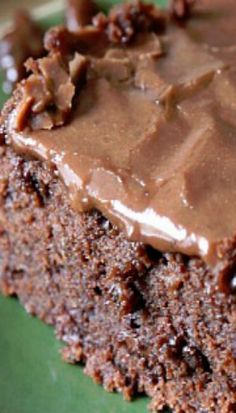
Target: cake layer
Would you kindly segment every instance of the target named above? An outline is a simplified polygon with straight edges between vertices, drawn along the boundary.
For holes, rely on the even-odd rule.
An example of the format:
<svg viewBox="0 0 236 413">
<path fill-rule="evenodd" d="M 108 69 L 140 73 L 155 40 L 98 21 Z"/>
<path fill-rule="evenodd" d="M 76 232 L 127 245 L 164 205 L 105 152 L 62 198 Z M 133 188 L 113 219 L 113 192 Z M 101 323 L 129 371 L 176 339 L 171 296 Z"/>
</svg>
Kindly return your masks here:
<svg viewBox="0 0 236 413">
<path fill-rule="evenodd" d="M 175 413 L 196 412 L 233 413 L 236 407 L 235 330 L 236 301 L 234 296 L 226 296 L 217 290 L 214 277 L 201 260 L 171 253 L 163 254 L 140 243 L 132 243 L 98 212 L 77 213 L 70 206 L 66 188 L 53 169 L 40 161 L 23 159 L 6 146 L 2 146 L 0 181 L 1 196 L 0 219 L 1 228 L 0 243 L 0 288 L 4 293 L 17 295 L 27 311 L 54 326 L 58 338 L 62 339 L 67 345 L 63 352 L 64 359 L 72 363 L 80 361 L 85 364 L 85 372 L 110 391 L 115 390 L 123 392 L 126 398 L 144 392 L 152 398 L 152 408 L 157 411 L 167 404 L 173 408 Z"/>
</svg>

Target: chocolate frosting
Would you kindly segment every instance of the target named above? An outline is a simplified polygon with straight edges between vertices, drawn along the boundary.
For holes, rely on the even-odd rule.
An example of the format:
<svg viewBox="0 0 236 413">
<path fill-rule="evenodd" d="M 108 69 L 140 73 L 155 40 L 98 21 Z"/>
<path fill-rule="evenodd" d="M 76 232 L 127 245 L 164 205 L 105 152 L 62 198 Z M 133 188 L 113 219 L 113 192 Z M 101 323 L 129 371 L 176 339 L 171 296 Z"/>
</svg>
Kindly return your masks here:
<svg viewBox="0 0 236 413">
<path fill-rule="evenodd" d="M 78 30 L 81 26 L 85 26 L 91 23 L 92 22 L 92 18 L 97 12 L 97 7 L 94 2 L 93 0 L 66 0 L 65 17 L 66 26 L 70 29 L 68 30 L 74 31 Z"/>
<path fill-rule="evenodd" d="M 54 165 L 68 188 L 73 207 L 79 211 L 97 208 L 123 231 L 132 240 L 145 242 L 160 250 L 177 251 L 191 255 L 199 255 L 209 264 L 217 267 L 227 254 L 228 240 L 233 245 L 236 228 L 236 187 L 235 183 L 236 171 L 236 45 L 235 40 L 236 4 L 234 0 L 204 1 L 198 7 L 193 17 L 185 28 L 170 22 L 164 36 L 151 33 L 139 34 L 131 45 L 108 45 L 101 56 L 89 55 L 90 63 L 87 73 L 87 81 L 75 100 L 70 120 L 66 125 L 49 131 L 25 129 L 21 132 L 14 129 L 17 106 L 10 116 L 8 122 L 8 139 L 19 151 L 33 155 Z"/>
<path fill-rule="evenodd" d="M 3 89 L 6 94 L 12 91 L 13 87 L 17 82 L 25 77 L 26 73 L 24 65 L 25 60 L 30 57 L 35 58 L 42 57 L 45 52 L 43 46 L 43 37 L 44 33 L 39 24 L 35 22 L 27 12 L 23 10 L 17 10 L 13 17 L 13 22 L 9 30 L 0 39 L 0 69 L 3 70 L 5 76 L 3 84 Z"/>
</svg>

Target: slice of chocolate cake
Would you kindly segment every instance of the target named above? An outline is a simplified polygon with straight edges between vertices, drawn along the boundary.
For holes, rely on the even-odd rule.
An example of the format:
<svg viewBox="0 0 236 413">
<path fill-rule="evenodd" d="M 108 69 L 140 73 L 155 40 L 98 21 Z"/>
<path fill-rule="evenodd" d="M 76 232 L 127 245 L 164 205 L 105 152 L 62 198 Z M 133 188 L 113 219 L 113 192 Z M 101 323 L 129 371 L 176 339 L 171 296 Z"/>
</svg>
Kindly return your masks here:
<svg viewBox="0 0 236 413">
<path fill-rule="evenodd" d="M 21 82 L 3 110 L 1 119 L 0 228 L 0 287 L 3 293 L 17 295 L 27 311 L 55 327 L 57 336 L 66 343 L 62 356 L 70 363 L 85 363 L 85 372 L 109 391 L 121 391 L 128 400 L 137 393 L 145 393 L 152 398 L 151 407 L 156 412 L 168 405 L 177 413 L 231 413 L 236 411 L 236 161 L 236 44 L 235 40 L 236 0 L 195 2 L 172 2 L 171 13 L 139 2 L 117 6 L 106 16 L 100 13 L 93 18 L 91 25 L 83 26 L 72 32 L 63 27 L 52 28 L 45 36 L 46 58 L 27 61 L 28 77 Z"/>
</svg>

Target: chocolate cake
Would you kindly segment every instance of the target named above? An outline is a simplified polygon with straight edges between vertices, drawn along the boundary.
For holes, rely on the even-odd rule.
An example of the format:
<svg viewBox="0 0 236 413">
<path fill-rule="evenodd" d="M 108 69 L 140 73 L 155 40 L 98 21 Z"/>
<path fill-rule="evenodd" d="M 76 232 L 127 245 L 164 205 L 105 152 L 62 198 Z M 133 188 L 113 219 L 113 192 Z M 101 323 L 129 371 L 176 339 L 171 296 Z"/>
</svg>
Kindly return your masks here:
<svg viewBox="0 0 236 413">
<path fill-rule="evenodd" d="M 236 45 L 235 40 L 236 0 L 173 1 L 170 13 L 140 2 L 116 6 L 106 15 L 98 13 L 87 26 L 80 25 L 73 31 L 61 26 L 51 29 L 45 36 L 46 56 L 38 60 L 29 59 L 26 64 L 28 75 L 17 87 L 12 97 L 6 104 L 1 114 L 0 231 L 0 290 L 7 295 L 17 295 L 27 311 L 54 326 L 57 337 L 65 343 L 63 358 L 70 363 L 84 362 L 86 373 L 107 390 L 122 392 L 126 400 L 142 392 L 151 397 L 150 409 L 157 412 L 167 405 L 177 413 L 231 413 L 236 411 L 236 191 L 235 183 L 236 167 Z"/>
</svg>

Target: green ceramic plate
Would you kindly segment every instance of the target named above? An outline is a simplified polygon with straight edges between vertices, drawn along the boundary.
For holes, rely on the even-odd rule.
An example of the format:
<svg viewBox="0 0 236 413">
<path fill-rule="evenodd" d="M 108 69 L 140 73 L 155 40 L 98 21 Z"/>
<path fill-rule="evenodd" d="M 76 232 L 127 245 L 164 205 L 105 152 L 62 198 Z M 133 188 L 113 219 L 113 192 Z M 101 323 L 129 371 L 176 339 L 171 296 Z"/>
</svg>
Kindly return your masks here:
<svg viewBox="0 0 236 413">
<path fill-rule="evenodd" d="M 122 396 L 117 394 L 108 394 L 100 386 L 93 384 L 92 380 L 84 375 L 82 366 L 73 366 L 65 364 L 60 357 L 59 351 L 61 344 L 54 338 L 53 329 L 27 314 L 16 299 L 0 297 L 0 413 L 147 413 L 148 398 L 139 398 L 130 403 L 123 401 Z M 60 21 L 60 15 L 53 15 L 44 19 L 44 24 L 49 25 Z M 104 7 L 116 2 L 111 0 L 100 1 L 100 4 Z M 0 106 L 7 97 L 0 93 Z M 160 1 L 163 5 L 166 1 Z"/>
</svg>

